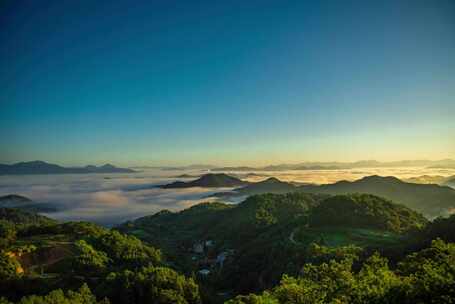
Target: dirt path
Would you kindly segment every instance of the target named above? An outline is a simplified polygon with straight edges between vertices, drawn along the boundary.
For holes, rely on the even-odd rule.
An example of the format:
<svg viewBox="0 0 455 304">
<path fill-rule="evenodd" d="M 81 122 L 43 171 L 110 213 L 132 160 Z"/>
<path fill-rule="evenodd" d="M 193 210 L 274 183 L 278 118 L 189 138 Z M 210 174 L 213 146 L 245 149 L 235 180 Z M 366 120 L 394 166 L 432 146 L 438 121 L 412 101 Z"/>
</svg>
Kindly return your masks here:
<svg viewBox="0 0 455 304">
<path fill-rule="evenodd" d="M 295 228 L 291 233 L 289 236 L 289 241 L 294 244 L 296 245 L 300 244 L 296 241 L 295 242 L 294 235 L 295 237 L 295 232 L 296 232 L 298 228 Z"/>
</svg>

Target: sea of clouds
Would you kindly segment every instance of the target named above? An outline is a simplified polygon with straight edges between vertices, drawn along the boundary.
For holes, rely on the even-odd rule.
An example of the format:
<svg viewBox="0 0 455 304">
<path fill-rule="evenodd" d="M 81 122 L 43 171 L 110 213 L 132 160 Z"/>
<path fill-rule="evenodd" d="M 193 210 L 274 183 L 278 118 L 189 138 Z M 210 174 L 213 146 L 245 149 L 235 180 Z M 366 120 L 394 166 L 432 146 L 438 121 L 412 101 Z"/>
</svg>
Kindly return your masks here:
<svg viewBox="0 0 455 304">
<path fill-rule="evenodd" d="M 207 197 L 212 193 L 231 190 L 227 188 L 209 188 L 161 189 L 156 186 L 178 180 L 190 180 L 194 178 L 181 179 L 175 177 L 183 173 L 198 175 L 206 173 L 202 171 L 172 171 L 153 169 L 130 174 L 79 174 L 45 175 L 0 176 L 0 195 L 15 194 L 23 195 L 37 202 L 50 203 L 57 207 L 58 211 L 45 215 L 60 220 L 83 220 L 96 222 L 103 225 L 110 226 L 140 217 L 153 214 L 164 209 L 175 211 L 184 209 L 201 202 L 209 202 L 215 199 Z M 401 178 L 407 178 L 423 175 L 441 175 L 446 176 L 455 175 L 455 170 L 411 168 L 376 168 L 349 170 L 321 170 L 273 172 L 256 172 L 256 176 L 248 176 L 246 172 L 232 172 L 232 174 L 250 181 L 258 181 L 274 175 L 281 180 L 305 183 L 331 183 L 341 180 L 355 180 L 366 176 L 375 174 L 385 176 L 392 175 Z M 238 199 L 230 203 L 239 203 Z"/>
</svg>

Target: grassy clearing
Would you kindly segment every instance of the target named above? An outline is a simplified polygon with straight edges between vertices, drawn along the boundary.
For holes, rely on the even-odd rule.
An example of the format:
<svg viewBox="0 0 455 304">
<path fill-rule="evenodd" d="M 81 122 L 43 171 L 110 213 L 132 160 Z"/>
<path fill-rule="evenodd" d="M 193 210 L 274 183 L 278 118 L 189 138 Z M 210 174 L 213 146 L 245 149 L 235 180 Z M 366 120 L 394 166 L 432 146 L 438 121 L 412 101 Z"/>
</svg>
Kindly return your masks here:
<svg viewBox="0 0 455 304">
<path fill-rule="evenodd" d="M 74 243 L 69 239 L 68 235 L 62 234 L 54 234 L 56 235 L 48 234 L 39 234 L 41 235 L 37 235 L 30 237 L 23 237 L 17 240 L 15 244 L 18 246 L 25 245 L 40 245 L 38 246 L 47 245 L 51 246 L 56 245 Z"/>
<path fill-rule="evenodd" d="M 368 229 L 333 227 L 325 227 L 323 228 L 302 228 L 297 231 L 295 235 L 295 240 L 300 243 L 309 244 L 312 242 L 316 242 L 329 247 L 338 247 L 352 244 L 362 247 L 374 247 L 391 245 L 395 245 L 403 239 L 401 235 L 385 231 Z"/>
</svg>

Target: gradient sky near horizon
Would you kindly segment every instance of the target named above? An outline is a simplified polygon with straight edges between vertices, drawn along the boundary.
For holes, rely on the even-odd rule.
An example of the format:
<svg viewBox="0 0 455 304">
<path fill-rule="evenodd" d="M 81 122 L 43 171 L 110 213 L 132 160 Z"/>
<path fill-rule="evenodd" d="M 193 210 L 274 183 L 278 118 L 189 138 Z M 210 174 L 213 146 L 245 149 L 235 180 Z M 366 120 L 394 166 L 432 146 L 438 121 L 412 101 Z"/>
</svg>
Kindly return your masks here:
<svg viewBox="0 0 455 304">
<path fill-rule="evenodd" d="M 38 159 L 66 165 L 98 164 L 108 162 L 120 165 L 176 165 L 193 163 L 258 165 L 283 162 L 374 159 L 385 160 L 426 158 L 435 159 L 455 157 L 455 1 L 173 1 L 6 1 L 0 3 L 0 162 L 8 163 Z"/>
</svg>

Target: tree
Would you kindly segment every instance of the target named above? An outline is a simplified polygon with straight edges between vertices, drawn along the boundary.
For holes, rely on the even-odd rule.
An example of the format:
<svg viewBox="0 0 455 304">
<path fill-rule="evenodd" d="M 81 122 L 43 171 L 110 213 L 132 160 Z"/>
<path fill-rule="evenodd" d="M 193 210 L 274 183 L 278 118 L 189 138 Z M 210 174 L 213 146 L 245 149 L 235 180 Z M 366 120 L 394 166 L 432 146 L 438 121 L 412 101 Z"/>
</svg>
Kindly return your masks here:
<svg viewBox="0 0 455 304">
<path fill-rule="evenodd" d="M 0 249 L 4 248 L 3 249 L 8 247 L 16 238 L 16 230 L 14 224 L 8 221 L 4 220 L 0 220 Z"/>
<path fill-rule="evenodd" d="M 111 299 L 113 303 L 138 304 L 142 303 L 165 304 L 177 303 L 182 304 L 196 304 L 200 303 L 200 299 L 199 288 L 192 278 L 188 278 L 179 274 L 170 268 L 149 266 L 143 268 L 136 272 L 128 270 L 109 274 L 105 281 L 99 288 L 100 292 Z"/>
<path fill-rule="evenodd" d="M 20 267 L 20 265 L 18 261 L 13 257 L 9 256 L 2 252 L 0 252 L 0 281 L 5 280 L 12 279 L 16 277 L 17 277 L 17 271 Z"/>
<path fill-rule="evenodd" d="M 48 295 L 42 296 L 37 296 L 35 295 L 24 297 L 20 300 L 18 304 L 82 304 L 109 304 L 109 300 L 105 299 L 101 301 L 97 301 L 96 298 L 86 284 L 84 283 L 79 289 L 78 291 L 71 291 L 65 292 L 60 289 L 52 291 Z"/>
<path fill-rule="evenodd" d="M 109 263 L 109 259 L 106 253 L 101 251 L 96 250 L 84 240 L 80 240 L 75 243 L 77 251 L 77 254 L 74 259 L 73 264 L 74 269 L 84 272 L 88 271 L 89 272 L 101 272 L 105 270 L 108 263 Z"/>
</svg>

